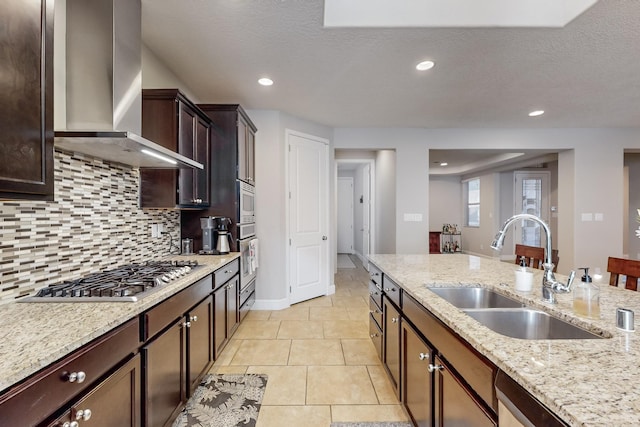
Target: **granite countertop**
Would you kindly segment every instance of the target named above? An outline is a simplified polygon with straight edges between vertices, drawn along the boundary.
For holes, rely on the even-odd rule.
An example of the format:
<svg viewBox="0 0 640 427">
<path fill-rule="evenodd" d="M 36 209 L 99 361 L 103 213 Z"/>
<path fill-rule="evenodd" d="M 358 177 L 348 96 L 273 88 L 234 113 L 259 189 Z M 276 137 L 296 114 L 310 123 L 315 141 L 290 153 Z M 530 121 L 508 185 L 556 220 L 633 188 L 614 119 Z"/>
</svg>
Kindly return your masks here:
<svg viewBox="0 0 640 427">
<path fill-rule="evenodd" d="M 460 254 L 438 255 L 370 255 L 369 259 L 413 297 L 550 409 L 571 426 L 639 426 L 640 421 L 640 340 L 636 332 L 624 332 L 616 328 L 616 308 L 623 307 L 640 314 L 640 293 L 612 287 L 605 283 L 599 285 L 601 314 L 597 321 L 573 315 L 571 294 L 557 294 L 558 304 L 552 305 L 541 301 L 542 270 L 535 272 L 533 293 L 525 294 L 517 293 L 514 288 L 516 265 L 493 259 Z M 426 286 L 452 286 L 481 285 L 498 291 L 589 330 L 611 338 L 583 340 L 527 340 L 511 338 L 492 331 L 428 290 Z M 557 280 L 566 281 L 566 276 L 556 274 Z"/>
<path fill-rule="evenodd" d="M 240 256 L 238 252 L 222 256 L 175 256 L 168 259 L 195 260 L 202 266 L 195 269 L 189 274 L 168 284 L 161 290 L 147 296 L 136 302 L 82 302 L 56 303 L 18 302 L 0 305 L 0 318 L 2 322 L 0 329 L 0 392 L 59 359 L 76 349 L 129 320 Z"/>
</svg>

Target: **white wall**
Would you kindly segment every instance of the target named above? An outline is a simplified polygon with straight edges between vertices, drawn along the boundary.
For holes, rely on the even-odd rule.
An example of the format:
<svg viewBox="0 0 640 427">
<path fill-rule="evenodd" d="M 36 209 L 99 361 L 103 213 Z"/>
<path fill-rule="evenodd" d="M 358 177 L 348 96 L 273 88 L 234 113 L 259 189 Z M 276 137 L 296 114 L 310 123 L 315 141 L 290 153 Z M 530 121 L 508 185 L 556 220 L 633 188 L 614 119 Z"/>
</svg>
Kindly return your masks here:
<svg viewBox="0 0 640 427">
<path fill-rule="evenodd" d="M 416 160 L 416 155 L 422 149 L 552 149 L 558 151 L 558 236 L 553 236 L 560 253 L 563 274 L 573 267 L 590 266 L 595 267 L 604 265 L 608 256 L 622 255 L 624 206 L 623 187 L 623 149 L 640 149 L 640 129 L 435 129 L 391 128 L 377 129 L 355 128 L 339 128 L 334 131 L 334 147 L 342 149 L 395 149 L 397 153 L 397 171 L 403 171 L 396 184 L 397 189 L 413 187 L 413 192 L 397 192 L 398 213 L 403 213 L 412 206 L 424 206 L 425 224 L 429 224 L 427 207 L 428 191 L 419 191 L 419 185 L 428 186 L 428 157 L 424 155 L 422 167 Z M 400 216 L 396 221 L 396 232 L 399 254 L 407 248 L 417 249 L 423 247 L 422 253 L 427 253 L 427 240 L 421 233 L 409 233 Z M 603 221 L 582 221 L 582 213 L 603 213 Z M 405 150 L 414 154 L 414 158 L 400 153 Z M 422 199 L 418 201 L 406 199 L 411 197 Z"/>
<path fill-rule="evenodd" d="M 392 150 L 381 150 L 377 152 L 376 162 L 375 177 L 376 186 L 375 193 L 375 234 L 376 238 L 375 247 L 377 253 L 396 253 L 398 235 L 395 228 L 396 220 L 396 153 Z"/>
<path fill-rule="evenodd" d="M 456 175 L 452 176 L 442 175 L 429 175 L 429 231 L 442 231 L 443 224 L 457 224 L 462 227 L 463 221 L 463 206 L 462 185 L 460 176 Z"/>
<path fill-rule="evenodd" d="M 247 113 L 258 129 L 256 136 L 256 212 L 257 220 L 256 224 L 257 234 L 260 240 L 260 267 L 257 272 L 255 309 L 280 309 L 289 306 L 287 267 L 287 223 L 286 200 L 287 189 L 286 176 L 287 164 L 285 130 L 289 129 L 327 139 L 332 140 L 332 129 L 274 110 L 247 110 Z M 335 223 L 330 235 L 331 248 L 329 253 L 334 255 L 336 250 L 335 243 L 336 234 Z M 335 188 L 335 178 L 330 174 L 330 188 Z M 331 197 L 330 212 L 335 212 L 335 203 Z M 331 272 L 335 262 L 331 259 Z M 329 163 L 333 164 L 332 154 Z"/>
<path fill-rule="evenodd" d="M 176 88 L 181 90 L 193 103 L 198 103 L 203 101 L 189 88 L 187 84 L 171 71 L 169 67 L 164 63 L 147 47 L 143 43 L 142 48 L 142 85 L 143 89 L 155 89 Z"/>
</svg>

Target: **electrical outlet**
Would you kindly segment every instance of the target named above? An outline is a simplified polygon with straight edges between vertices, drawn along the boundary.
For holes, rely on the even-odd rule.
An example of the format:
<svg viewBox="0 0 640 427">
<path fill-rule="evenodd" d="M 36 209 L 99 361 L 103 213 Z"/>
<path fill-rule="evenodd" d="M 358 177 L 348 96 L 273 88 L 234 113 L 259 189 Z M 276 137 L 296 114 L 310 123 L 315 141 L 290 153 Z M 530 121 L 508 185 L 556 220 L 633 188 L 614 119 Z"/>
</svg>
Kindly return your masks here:
<svg viewBox="0 0 640 427">
<path fill-rule="evenodd" d="M 161 237 L 164 231 L 164 225 L 162 223 L 158 223 L 160 224 L 157 224 L 157 237 Z"/>
</svg>

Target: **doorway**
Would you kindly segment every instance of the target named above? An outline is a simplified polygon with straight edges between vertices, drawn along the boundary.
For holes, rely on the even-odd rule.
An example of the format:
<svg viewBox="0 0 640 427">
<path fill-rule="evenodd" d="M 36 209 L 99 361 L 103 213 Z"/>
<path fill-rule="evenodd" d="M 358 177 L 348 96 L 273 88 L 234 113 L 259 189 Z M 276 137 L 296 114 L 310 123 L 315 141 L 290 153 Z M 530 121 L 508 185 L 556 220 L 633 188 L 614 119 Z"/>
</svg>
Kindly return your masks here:
<svg viewBox="0 0 640 427">
<path fill-rule="evenodd" d="M 537 216 L 549 224 L 550 172 L 544 171 L 537 172 L 517 171 L 514 174 L 514 214 L 526 213 Z M 542 238 L 541 227 L 539 223 L 527 220 L 523 220 L 514 224 L 514 237 L 515 243 L 524 245 L 541 247 L 544 246 Z"/>
<path fill-rule="evenodd" d="M 338 253 L 349 253 L 358 257 L 367 269 L 367 256 L 371 253 L 375 253 L 375 160 L 363 158 L 346 159 L 336 158 L 336 227 L 337 233 L 336 258 Z M 350 233 L 341 219 L 346 214 L 341 212 L 348 210 L 349 205 L 353 206 L 352 216 L 351 237 L 352 247 L 351 252 L 343 251 L 344 247 L 340 245 L 340 233 Z M 353 191 L 350 199 L 341 195 L 340 184 L 342 178 L 350 178 L 353 183 Z"/>
<path fill-rule="evenodd" d="M 337 250 L 338 254 L 353 254 L 354 234 L 354 181 L 352 177 L 338 177 L 337 205 Z"/>
</svg>

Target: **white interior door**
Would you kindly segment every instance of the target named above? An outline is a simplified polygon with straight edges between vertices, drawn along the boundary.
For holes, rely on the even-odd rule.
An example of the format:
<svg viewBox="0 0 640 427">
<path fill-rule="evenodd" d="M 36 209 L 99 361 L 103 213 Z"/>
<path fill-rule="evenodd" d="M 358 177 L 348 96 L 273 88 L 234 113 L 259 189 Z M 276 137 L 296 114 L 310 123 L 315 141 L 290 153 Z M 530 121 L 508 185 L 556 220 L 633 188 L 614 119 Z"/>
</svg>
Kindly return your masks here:
<svg viewBox="0 0 640 427">
<path fill-rule="evenodd" d="M 370 252 L 370 234 L 371 212 L 371 166 L 367 164 L 362 169 L 363 177 L 362 175 L 363 189 L 363 202 L 362 206 L 363 212 L 363 239 L 362 254 L 363 258 L 366 258 Z M 366 264 L 363 260 L 363 264 Z"/>
<path fill-rule="evenodd" d="M 353 203 L 354 197 L 353 178 L 349 177 L 338 177 L 337 200 L 337 253 L 349 254 L 353 254 L 354 232 L 354 208 Z"/>
<path fill-rule="evenodd" d="M 514 172 L 515 181 L 514 210 L 515 214 L 522 213 L 526 213 L 535 215 L 539 217 L 549 224 L 549 214 L 550 172 Z M 540 224 L 533 221 L 524 220 L 515 224 L 514 233 L 514 239 L 515 243 L 533 246 L 543 247 Z"/>
<path fill-rule="evenodd" d="M 328 167 L 328 141 L 287 130 L 289 181 L 289 270 L 290 304 L 295 303 L 327 294 L 329 287 L 329 257 L 328 226 L 329 222 Z"/>
</svg>

